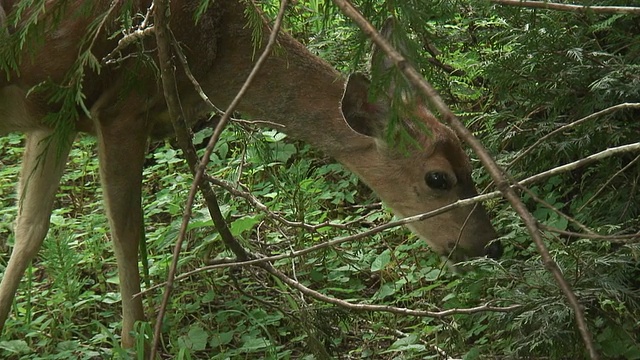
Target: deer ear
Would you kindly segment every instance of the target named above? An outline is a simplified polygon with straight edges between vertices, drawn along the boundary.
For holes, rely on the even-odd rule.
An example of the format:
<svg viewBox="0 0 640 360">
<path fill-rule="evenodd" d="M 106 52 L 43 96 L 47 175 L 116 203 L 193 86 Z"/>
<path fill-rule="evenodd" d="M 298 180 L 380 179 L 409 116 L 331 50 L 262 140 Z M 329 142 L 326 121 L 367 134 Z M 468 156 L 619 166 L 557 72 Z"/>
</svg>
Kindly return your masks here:
<svg viewBox="0 0 640 360">
<path fill-rule="evenodd" d="M 387 100 L 383 95 L 378 97 L 383 98 L 375 101 L 369 101 L 369 95 L 370 81 L 362 74 L 357 73 L 352 75 L 348 78 L 341 104 L 341 110 L 346 121 L 353 130 L 363 135 L 379 138 L 382 137 L 386 128 L 389 114 L 389 104 Z"/>
<path fill-rule="evenodd" d="M 384 51 L 383 51 L 374 44 L 370 61 L 371 78 L 374 80 L 374 84 L 378 84 L 378 82 L 385 82 L 385 87 L 380 91 L 386 91 L 389 96 L 395 98 L 399 95 L 410 97 L 413 88 L 396 66 L 393 60 L 390 59 Z M 389 17 L 384 23 L 380 33 L 392 46 L 399 53 L 409 62 L 411 58 L 417 58 L 416 52 L 411 50 L 411 43 L 406 32 L 394 17 Z M 403 90 L 398 93 L 396 91 L 397 87 Z"/>
<path fill-rule="evenodd" d="M 391 115 L 391 106 L 390 99 L 395 90 L 396 82 L 394 78 L 402 76 L 398 73 L 393 74 L 389 72 L 394 69 L 394 63 L 383 52 L 374 46 L 372 53 L 370 68 L 372 77 L 386 84 L 380 88 L 376 87 L 373 92 L 376 100 L 370 100 L 370 82 L 363 74 L 353 74 L 348 79 L 341 105 L 342 112 L 349 126 L 358 133 L 380 139 L 384 138 Z M 405 46 L 396 34 L 397 23 L 395 19 L 390 17 L 385 22 L 381 31 L 382 36 L 392 43 L 398 50 L 404 53 Z"/>
<path fill-rule="evenodd" d="M 372 48 L 371 63 L 371 71 L 374 77 L 382 76 L 395 66 L 394 65 L 393 61 L 381 50 L 374 44 Z M 406 54 L 406 45 L 402 43 L 396 34 L 397 32 L 396 28 L 397 26 L 395 18 L 389 17 L 384 23 L 380 33 L 392 46 L 402 54 Z"/>
</svg>

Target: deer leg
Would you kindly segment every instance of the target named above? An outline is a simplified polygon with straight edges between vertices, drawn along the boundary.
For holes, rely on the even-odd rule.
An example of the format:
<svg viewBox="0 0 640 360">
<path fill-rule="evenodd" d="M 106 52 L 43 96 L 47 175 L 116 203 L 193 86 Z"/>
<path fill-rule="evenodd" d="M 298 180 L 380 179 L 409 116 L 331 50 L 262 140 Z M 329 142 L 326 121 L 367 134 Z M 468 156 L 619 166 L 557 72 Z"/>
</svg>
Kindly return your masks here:
<svg viewBox="0 0 640 360">
<path fill-rule="evenodd" d="M 15 244 L 0 284 L 0 331 L 8 317 L 13 300 L 21 279 L 30 261 L 36 256 L 49 229 L 50 217 L 53 207 L 55 196 L 64 168 L 75 133 L 60 142 L 53 130 L 43 130 L 30 131 L 26 136 L 26 143 L 18 189 L 18 213 L 15 226 Z"/>
<path fill-rule="evenodd" d="M 109 221 L 117 263 L 122 303 L 123 322 L 122 327 L 122 347 L 133 347 L 135 340 L 131 333 L 134 327 L 135 321 L 144 321 L 144 312 L 141 298 L 133 295 L 140 292 L 140 278 L 138 266 L 138 256 L 139 242 L 143 237 L 143 218 L 141 204 L 141 188 L 143 163 L 146 150 L 146 143 L 147 135 L 145 122 L 133 117 L 121 116 L 107 122 L 97 124 L 100 162 L 100 170 L 106 210 Z"/>
</svg>

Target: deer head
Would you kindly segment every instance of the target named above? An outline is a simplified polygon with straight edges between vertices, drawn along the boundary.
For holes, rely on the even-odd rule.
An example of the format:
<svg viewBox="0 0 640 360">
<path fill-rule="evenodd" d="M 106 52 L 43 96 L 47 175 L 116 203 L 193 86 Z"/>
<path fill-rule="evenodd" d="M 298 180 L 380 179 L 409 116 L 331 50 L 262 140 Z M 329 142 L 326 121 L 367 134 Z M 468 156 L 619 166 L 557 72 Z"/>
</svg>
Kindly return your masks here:
<svg viewBox="0 0 640 360">
<path fill-rule="evenodd" d="M 368 183 L 397 216 L 406 217 L 421 214 L 453 203 L 458 200 L 476 196 L 477 192 L 471 177 L 471 167 L 468 157 L 455 133 L 447 126 L 439 122 L 410 87 L 397 91 L 395 82 L 391 81 L 383 93 L 371 94 L 370 82 L 362 75 L 356 73 L 348 79 L 341 105 L 345 120 L 354 131 L 371 139 L 378 155 L 387 160 L 385 168 L 376 169 L 363 178 L 374 178 Z M 411 230 L 425 240 L 436 252 L 455 261 L 485 255 L 495 258 L 500 257 L 502 250 L 500 243 L 492 242 L 497 236 L 482 205 L 478 204 L 473 206 L 460 207 L 439 215 L 407 225 Z M 394 69 L 392 62 L 378 51 L 374 49 L 371 72 L 388 79 Z M 390 41 L 393 36 L 394 23 L 388 20 L 382 32 Z M 402 50 L 407 48 L 401 44 L 397 47 Z M 377 171 L 377 175 L 371 173 Z"/>
</svg>

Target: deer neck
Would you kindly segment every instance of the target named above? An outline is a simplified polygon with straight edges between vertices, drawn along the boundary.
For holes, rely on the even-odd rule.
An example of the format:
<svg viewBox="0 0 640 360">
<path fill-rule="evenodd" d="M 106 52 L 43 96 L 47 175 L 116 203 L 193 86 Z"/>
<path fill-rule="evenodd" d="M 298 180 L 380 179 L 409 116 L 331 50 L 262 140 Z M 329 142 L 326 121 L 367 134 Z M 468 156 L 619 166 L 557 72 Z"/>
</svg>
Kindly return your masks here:
<svg viewBox="0 0 640 360">
<path fill-rule="evenodd" d="M 360 161 L 356 154 L 372 151 L 375 145 L 371 138 L 358 134 L 347 125 L 340 110 L 340 103 L 344 90 L 345 78 L 324 61 L 311 53 L 302 45 L 286 34 L 280 34 L 277 46 L 267 62 L 263 66 L 239 105 L 239 111 L 250 116 L 253 120 L 263 120 L 278 124 L 274 128 L 292 137 L 306 142 L 328 154 L 358 173 L 357 165 Z M 252 30 L 242 12 L 242 7 L 230 1 L 221 20 L 215 62 L 206 73 L 206 88 L 215 90 L 208 93 L 215 104 L 223 108 L 229 104 L 253 67 L 255 60 L 262 50 L 256 50 L 251 35 Z M 264 24 L 262 45 L 266 44 L 270 29 Z"/>
</svg>

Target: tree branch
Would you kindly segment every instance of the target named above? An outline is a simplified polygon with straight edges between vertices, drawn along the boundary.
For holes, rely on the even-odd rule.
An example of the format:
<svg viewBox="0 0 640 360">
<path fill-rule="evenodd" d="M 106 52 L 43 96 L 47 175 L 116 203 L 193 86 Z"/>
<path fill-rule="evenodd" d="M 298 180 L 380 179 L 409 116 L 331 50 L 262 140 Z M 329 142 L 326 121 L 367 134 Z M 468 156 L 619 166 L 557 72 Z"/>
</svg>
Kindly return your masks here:
<svg viewBox="0 0 640 360">
<path fill-rule="evenodd" d="M 177 279 L 182 279 L 200 272 L 213 269 L 253 265 L 263 269 L 291 287 L 296 289 L 305 295 L 309 296 L 319 301 L 335 305 L 346 309 L 358 311 L 385 312 L 408 316 L 440 318 L 460 314 L 472 314 L 480 312 L 510 312 L 521 308 L 524 306 L 519 304 L 514 304 L 506 306 L 492 306 L 490 302 L 480 306 L 469 308 L 457 308 L 438 311 L 417 310 L 392 306 L 371 304 L 353 303 L 326 295 L 311 289 L 286 275 L 272 266 L 271 261 L 276 257 L 269 257 L 267 258 L 257 259 L 239 262 L 225 263 L 203 267 L 190 272 L 181 274 Z M 145 292 L 152 290 L 148 289 Z"/>
<path fill-rule="evenodd" d="M 634 143 L 606 149 L 602 151 L 588 156 L 579 160 L 563 165 L 557 167 L 543 172 L 529 177 L 519 182 L 520 185 L 532 183 L 551 176 L 579 168 L 595 161 L 617 154 L 635 151 L 640 151 L 640 142 Z"/>
<path fill-rule="evenodd" d="M 359 12 L 348 0 L 333 0 L 343 13 L 353 20 L 361 29 L 395 64 L 410 82 L 426 96 L 447 122 L 462 139 L 467 142 L 477 155 L 495 182 L 499 190 L 511 204 L 514 209 L 522 219 L 536 246 L 546 268 L 551 272 L 560 288 L 574 311 L 576 323 L 591 359 L 600 359 L 593 343 L 592 337 L 585 320 L 583 308 L 570 286 L 564 278 L 560 269 L 551 256 L 540 234 L 536 219 L 526 208 L 517 194 L 510 186 L 506 176 L 489 154 L 484 147 L 460 121 L 446 105 L 434 89 L 408 61 L 391 46 Z"/>
<path fill-rule="evenodd" d="M 510 167 L 529 153 L 542 142 L 551 137 L 559 133 L 583 123 L 609 114 L 619 110 L 630 109 L 640 109 L 640 103 L 622 103 L 602 110 L 589 115 L 585 117 L 559 127 L 543 136 L 522 152 L 506 166 Z"/>
<path fill-rule="evenodd" d="M 328 303 L 351 310 L 358 311 L 370 311 L 387 312 L 395 314 L 411 316 L 440 318 L 460 314 L 472 314 L 480 312 L 508 312 L 513 311 L 522 307 L 522 305 L 517 304 L 501 307 L 491 306 L 490 303 L 472 308 L 457 308 L 439 311 L 416 310 L 385 305 L 363 304 L 356 304 L 319 293 L 290 278 L 275 268 L 269 263 L 261 263 L 257 265 L 285 283 L 306 295 L 323 302 Z"/>
<path fill-rule="evenodd" d="M 586 13 L 590 12 L 600 14 L 627 14 L 640 15 L 640 7 L 616 6 L 590 6 L 584 5 L 562 4 L 548 2 L 536 1 L 506 0 L 491 0 L 491 2 L 502 5 L 530 8 L 537 8 L 553 10 Z"/>
<path fill-rule="evenodd" d="M 174 248 L 173 257 L 168 276 L 161 306 L 158 313 L 150 357 L 155 358 L 161 332 L 163 318 L 173 286 L 179 255 L 190 217 L 196 191 L 200 189 L 204 196 L 210 211 L 213 220 L 225 244 L 241 259 L 248 259 L 248 253 L 232 236 L 225 222 L 220 210 L 214 193 L 208 183 L 202 182 L 207 163 L 215 145 L 235 108 L 261 66 L 269 55 L 271 49 L 275 43 L 286 5 L 287 0 L 282 0 L 281 8 L 275 23 L 268 43 L 249 76 L 221 119 L 214 132 L 199 163 L 181 110 L 170 46 L 172 39 L 169 28 L 169 0 L 154 0 L 154 10 L 155 30 L 164 94 L 177 139 L 194 174 L 194 178 L 185 207 L 180 232 Z"/>
</svg>

